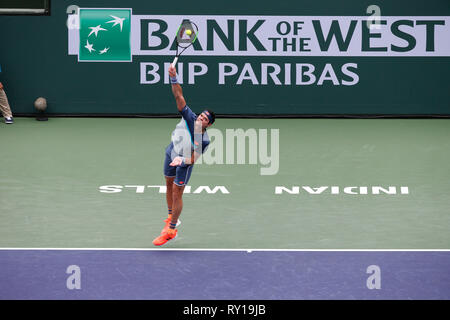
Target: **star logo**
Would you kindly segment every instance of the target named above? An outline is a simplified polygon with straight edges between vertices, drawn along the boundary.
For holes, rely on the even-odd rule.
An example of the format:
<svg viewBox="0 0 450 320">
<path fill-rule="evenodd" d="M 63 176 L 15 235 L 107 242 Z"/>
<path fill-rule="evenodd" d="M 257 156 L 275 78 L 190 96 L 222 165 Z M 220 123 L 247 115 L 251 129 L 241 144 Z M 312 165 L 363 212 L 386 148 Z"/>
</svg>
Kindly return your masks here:
<svg viewBox="0 0 450 320">
<path fill-rule="evenodd" d="M 104 54 L 110 49 L 108 48 L 104 48 L 104 49 L 100 51 L 100 54 Z"/>
<path fill-rule="evenodd" d="M 105 23 L 114 23 L 113 26 L 113 27 L 117 25 L 118 23 L 120 26 L 120 31 L 122 31 L 123 25 L 123 20 L 124 22 L 125 18 L 120 18 L 113 15 L 109 15 L 114 19 Z"/>
<path fill-rule="evenodd" d="M 93 51 L 95 51 L 95 49 L 93 49 L 93 45 L 89 43 L 88 39 L 87 42 L 87 43 L 84 47 L 88 49 L 90 53 Z"/>
<path fill-rule="evenodd" d="M 107 29 L 101 28 L 100 25 L 95 26 L 97 27 L 89 27 L 89 29 L 93 30 L 89 33 L 88 37 L 91 36 L 92 33 L 95 33 L 96 38 L 98 36 L 98 32 L 101 30 L 103 31 L 107 31 Z"/>
<path fill-rule="evenodd" d="M 131 48 L 131 23 L 132 9 L 105 9 L 79 8 L 79 15 L 80 24 L 79 35 L 79 41 L 80 49 L 78 53 L 78 61 L 89 61 L 93 62 L 98 61 L 132 61 Z"/>
</svg>

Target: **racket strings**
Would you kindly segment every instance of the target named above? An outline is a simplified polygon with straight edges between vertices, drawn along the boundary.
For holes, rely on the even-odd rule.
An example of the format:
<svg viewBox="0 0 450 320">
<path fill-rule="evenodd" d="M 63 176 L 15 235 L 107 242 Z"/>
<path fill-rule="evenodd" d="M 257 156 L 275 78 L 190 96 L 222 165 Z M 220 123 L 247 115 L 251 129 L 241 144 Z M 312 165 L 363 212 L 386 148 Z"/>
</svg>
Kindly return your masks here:
<svg viewBox="0 0 450 320">
<path fill-rule="evenodd" d="M 182 48 L 186 48 L 193 44 L 195 41 L 197 37 L 198 29 L 195 23 L 188 21 L 188 27 L 186 27 L 186 23 L 183 23 L 178 29 L 176 37 L 177 45 Z M 191 34 L 190 35 L 184 34 L 187 29 L 191 30 Z"/>
<path fill-rule="evenodd" d="M 177 31 L 176 36 L 176 41 L 177 45 L 176 50 L 176 55 L 172 64 L 175 65 L 177 61 L 179 56 L 196 41 L 198 33 L 198 28 L 196 24 L 189 20 L 185 20 L 180 26 Z M 184 34 L 187 29 L 191 30 L 191 34 Z"/>
</svg>

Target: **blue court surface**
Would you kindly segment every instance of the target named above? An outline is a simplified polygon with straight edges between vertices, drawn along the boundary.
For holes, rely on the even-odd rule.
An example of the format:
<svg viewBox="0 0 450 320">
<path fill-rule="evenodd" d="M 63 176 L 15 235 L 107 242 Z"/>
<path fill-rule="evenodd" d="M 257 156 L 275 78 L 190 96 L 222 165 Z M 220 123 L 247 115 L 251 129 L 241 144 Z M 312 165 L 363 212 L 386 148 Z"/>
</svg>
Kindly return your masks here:
<svg viewBox="0 0 450 320">
<path fill-rule="evenodd" d="M 372 250 L 368 251 L 350 250 L 321 251 L 295 250 L 274 251 L 270 250 L 191 250 L 170 249 L 166 250 L 100 249 L 2 249 L 0 253 L 0 299 L 41 300 L 109 299 L 128 300 L 316 300 L 378 300 L 383 299 L 450 300 L 450 255 L 448 251 L 392 251 Z"/>
</svg>

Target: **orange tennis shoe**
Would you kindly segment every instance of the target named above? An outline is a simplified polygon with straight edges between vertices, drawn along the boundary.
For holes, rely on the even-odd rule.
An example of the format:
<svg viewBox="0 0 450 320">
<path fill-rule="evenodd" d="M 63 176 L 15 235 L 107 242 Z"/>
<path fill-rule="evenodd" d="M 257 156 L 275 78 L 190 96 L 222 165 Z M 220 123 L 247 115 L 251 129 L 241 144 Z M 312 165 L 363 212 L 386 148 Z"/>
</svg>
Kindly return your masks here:
<svg viewBox="0 0 450 320">
<path fill-rule="evenodd" d="M 169 229 L 171 221 L 171 218 L 168 218 L 164 220 L 165 224 L 165 225 L 160 234 L 161 235 L 165 233 Z M 181 221 L 179 218 L 176 225 L 177 228 L 181 223 Z"/>
<path fill-rule="evenodd" d="M 177 236 L 177 229 L 171 229 L 169 228 L 166 232 L 153 240 L 153 244 L 156 246 L 160 246 L 163 245 L 169 241 L 176 238 Z"/>
</svg>

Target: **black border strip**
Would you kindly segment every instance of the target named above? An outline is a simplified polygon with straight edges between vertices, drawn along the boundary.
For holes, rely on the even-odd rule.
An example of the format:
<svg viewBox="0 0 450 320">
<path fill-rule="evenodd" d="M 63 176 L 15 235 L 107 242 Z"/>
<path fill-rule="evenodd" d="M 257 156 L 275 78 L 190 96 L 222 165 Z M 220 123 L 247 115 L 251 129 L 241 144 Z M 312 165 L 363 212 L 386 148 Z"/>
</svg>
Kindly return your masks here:
<svg viewBox="0 0 450 320">
<path fill-rule="evenodd" d="M 360 314 L 370 311 L 370 314 L 376 318 L 384 318 L 387 313 L 398 311 L 403 317 L 416 315 L 421 311 L 429 315 L 438 317 L 447 311 L 450 304 L 448 300 L 8 300 L 0 302 L 1 310 L 6 313 L 10 311 L 18 315 L 24 310 L 31 309 L 36 312 L 48 315 L 59 307 L 70 310 L 73 315 L 82 317 L 86 315 L 86 311 L 103 316 L 116 316 L 127 318 L 147 313 L 154 315 L 160 312 L 167 318 L 180 319 L 257 319 L 282 319 L 288 314 L 298 318 L 310 311 L 314 314 L 327 316 L 328 311 L 331 318 L 341 315 L 351 319 L 361 318 Z M 184 308 L 191 305 L 198 306 L 215 306 L 227 309 L 228 305 L 240 306 L 263 305 L 265 312 L 256 316 L 252 314 L 216 314 L 214 318 L 207 315 L 184 315 Z"/>
</svg>

